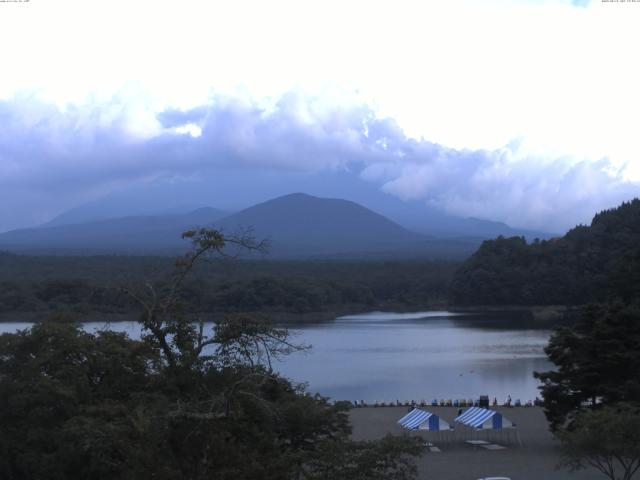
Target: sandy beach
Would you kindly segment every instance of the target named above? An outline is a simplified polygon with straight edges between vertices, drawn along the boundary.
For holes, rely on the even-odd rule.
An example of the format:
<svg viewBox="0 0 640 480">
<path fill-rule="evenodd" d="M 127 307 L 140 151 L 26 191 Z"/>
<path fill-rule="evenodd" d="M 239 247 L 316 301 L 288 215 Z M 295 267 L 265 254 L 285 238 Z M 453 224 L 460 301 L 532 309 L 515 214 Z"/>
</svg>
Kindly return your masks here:
<svg viewBox="0 0 640 480">
<path fill-rule="evenodd" d="M 463 432 L 459 430 L 447 441 L 445 435 L 426 432 L 413 432 L 438 446 L 441 451 L 433 454 L 425 447 L 425 452 L 418 460 L 419 478 L 434 480 L 473 480 L 488 476 L 505 476 L 515 480 L 558 480 L 562 479 L 589 480 L 603 479 L 603 475 L 593 469 L 571 473 L 567 470 L 557 470 L 556 466 L 559 460 L 558 445 L 548 430 L 547 422 L 540 407 L 495 407 L 493 408 L 518 425 L 522 448 L 516 436 L 487 432 L 489 441 L 507 448 L 499 450 L 490 450 L 465 443 Z M 359 440 L 380 438 L 388 433 L 399 434 L 406 432 L 395 422 L 407 413 L 408 407 L 368 407 L 351 409 L 350 416 L 353 427 L 353 438 Z M 422 409 L 435 413 L 451 424 L 459 409 L 452 407 L 435 407 L 429 406 Z"/>
</svg>

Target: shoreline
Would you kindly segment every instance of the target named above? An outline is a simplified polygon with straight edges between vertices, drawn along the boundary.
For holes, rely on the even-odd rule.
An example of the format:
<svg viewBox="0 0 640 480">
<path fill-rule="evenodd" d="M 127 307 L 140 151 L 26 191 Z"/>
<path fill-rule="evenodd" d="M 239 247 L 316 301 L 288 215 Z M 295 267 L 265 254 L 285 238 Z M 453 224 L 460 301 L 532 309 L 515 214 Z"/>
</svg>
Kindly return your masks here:
<svg viewBox="0 0 640 480">
<path fill-rule="evenodd" d="M 209 322 L 226 315 L 241 314 L 270 317 L 274 323 L 290 324 L 303 323 L 323 323 L 330 322 L 341 316 L 378 312 L 401 313 L 409 313 L 442 311 L 472 315 L 501 314 L 505 315 L 514 314 L 523 315 L 516 321 L 527 320 L 542 324 L 551 323 L 561 323 L 567 313 L 582 306 L 517 306 L 512 305 L 500 306 L 459 306 L 438 304 L 434 305 L 418 305 L 412 306 L 383 304 L 381 305 L 352 305 L 326 310 L 307 312 L 277 311 L 239 311 L 217 312 L 203 312 L 190 314 L 195 317 L 202 316 Z M 80 323 L 97 321 L 114 322 L 136 321 L 139 312 L 101 312 L 97 311 L 83 312 L 78 312 L 71 310 L 51 310 L 49 311 L 24 311 L 4 312 L 0 313 L 0 323 L 25 322 L 37 323 L 57 314 L 68 317 L 67 323 Z"/>
<path fill-rule="evenodd" d="M 477 399 L 439 399 L 432 402 L 410 400 L 390 402 L 377 401 L 369 403 L 362 400 L 332 400 L 333 403 L 344 402 L 350 403 L 352 409 L 371 408 L 417 408 L 421 409 L 438 408 L 462 408 L 477 407 L 481 406 Z M 512 404 L 500 403 L 494 404 L 490 401 L 489 405 L 484 407 L 490 409 L 501 408 L 514 409 L 540 407 L 541 403 L 536 404 L 536 400 L 528 399 L 524 402 L 519 399 L 515 399 Z"/>
</svg>

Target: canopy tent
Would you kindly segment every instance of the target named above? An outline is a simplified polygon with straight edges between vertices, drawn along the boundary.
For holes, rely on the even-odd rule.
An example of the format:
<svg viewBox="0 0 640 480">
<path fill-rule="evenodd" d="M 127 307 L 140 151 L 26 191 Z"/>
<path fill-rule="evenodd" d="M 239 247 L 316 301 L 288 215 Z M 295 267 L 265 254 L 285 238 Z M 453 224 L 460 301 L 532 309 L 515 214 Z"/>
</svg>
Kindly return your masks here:
<svg viewBox="0 0 640 480">
<path fill-rule="evenodd" d="M 518 442 L 522 447 L 522 443 L 515 423 L 507 419 L 500 413 L 496 411 L 479 407 L 470 407 L 460 415 L 454 419 L 454 421 L 470 428 L 473 436 L 473 432 L 494 432 L 499 433 L 499 437 L 503 439 L 502 431 L 506 433 L 507 440 L 509 436 L 507 432 L 514 432 Z M 490 436 L 493 437 L 492 433 Z"/>
<path fill-rule="evenodd" d="M 515 428 L 516 424 L 505 418 L 499 412 L 488 409 L 477 407 L 471 407 L 454 419 L 454 421 L 476 429 L 490 429 Z"/>
<path fill-rule="evenodd" d="M 413 410 L 396 422 L 404 428 L 411 430 L 442 431 L 453 429 L 452 428 L 449 423 L 443 420 L 438 416 L 432 413 L 416 408 L 413 409 Z"/>
</svg>

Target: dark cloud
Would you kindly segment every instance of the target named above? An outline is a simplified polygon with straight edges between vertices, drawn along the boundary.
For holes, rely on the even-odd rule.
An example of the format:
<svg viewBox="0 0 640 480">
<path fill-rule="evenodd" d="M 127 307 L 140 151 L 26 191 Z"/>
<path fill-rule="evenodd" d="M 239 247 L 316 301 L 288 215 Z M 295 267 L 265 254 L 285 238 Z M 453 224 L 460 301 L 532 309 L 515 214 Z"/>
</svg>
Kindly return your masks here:
<svg viewBox="0 0 640 480">
<path fill-rule="evenodd" d="M 203 191 L 216 187 L 217 196 L 178 194 L 174 198 L 155 196 L 159 202 L 189 203 L 211 198 L 215 207 L 246 200 L 245 205 L 267 196 L 301 190 L 350 198 L 350 185 L 365 181 L 392 196 L 424 202 L 455 214 L 506 221 L 521 227 L 563 229 L 579 221 L 585 221 L 598 209 L 612 206 L 638 193 L 638 186 L 611 174 L 611 164 L 605 159 L 595 163 L 566 158 L 529 158 L 516 145 L 493 151 L 454 150 L 428 141 L 409 139 L 392 119 L 382 119 L 366 104 L 324 106 L 320 100 L 289 93 L 268 109 L 234 98 L 216 97 L 208 104 L 188 111 L 167 110 L 149 119 L 128 104 L 118 101 L 97 105 L 72 106 L 63 111 L 29 96 L 0 101 L 0 224 L 2 230 L 37 223 L 62 210 L 125 186 L 196 182 Z M 328 172 L 338 173 L 341 179 L 350 178 L 343 193 L 322 184 Z M 187 127 L 200 129 L 199 137 L 188 133 Z"/>
</svg>

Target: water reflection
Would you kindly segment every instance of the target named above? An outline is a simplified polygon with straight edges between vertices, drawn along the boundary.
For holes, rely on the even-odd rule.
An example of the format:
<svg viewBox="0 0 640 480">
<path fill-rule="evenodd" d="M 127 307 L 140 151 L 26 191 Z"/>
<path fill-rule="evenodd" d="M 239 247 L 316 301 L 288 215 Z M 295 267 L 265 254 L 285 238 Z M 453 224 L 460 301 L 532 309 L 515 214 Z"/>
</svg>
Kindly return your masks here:
<svg viewBox="0 0 640 480">
<path fill-rule="evenodd" d="M 395 322 L 403 320 L 417 320 L 433 318 L 441 318 L 463 316 L 469 314 L 444 311 L 436 311 L 416 312 L 406 313 L 384 312 L 377 311 L 373 312 L 336 317 L 336 323 L 344 323 L 342 322 L 352 323 L 357 321 L 370 323 L 377 322 L 391 321 Z"/>
<path fill-rule="evenodd" d="M 289 358 L 279 366 L 280 371 L 292 379 L 309 381 L 310 389 L 338 399 L 390 400 L 448 398 L 476 398 L 483 393 L 502 401 L 508 396 L 524 401 L 535 398 L 538 394 L 533 372 L 552 368 L 543 353 L 550 331 L 530 328 L 516 328 L 504 318 L 493 321 L 487 316 L 452 314 L 448 312 L 422 312 L 407 314 L 374 312 L 370 314 L 342 317 L 330 324 L 304 326 L 294 330 L 302 341 L 312 344 L 312 352 L 304 358 Z"/>
<path fill-rule="evenodd" d="M 538 396 L 536 380 L 532 376 L 534 371 L 543 371 L 552 368 L 542 352 L 551 331 L 532 328 L 521 323 L 522 319 L 499 315 L 474 315 L 446 312 L 427 312 L 405 313 L 374 312 L 367 314 L 345 316 L 328 323 L 296 326 L 291 329 L 295 341 L 313 345 L 311 352 L 294 354 L 274 366 L 284 375 L 297 382 L 308 381 L 310 390 L 337 399 L 364 400 L 368 401 L 413 399 L 430 401 L 435 398 L 475 398 L 484 393 L 501 402 L 509 395 L 514 399 L 529 400 Z M 90 332 L 107 328 L 127 333 L 131 338 L 140 338 L 141 331 L 138 322 L 88 322 L 83 327 Z M 29 323 L 2 323 L 0 331 L 9 332 L 30 327 Z"/>
</svg>

